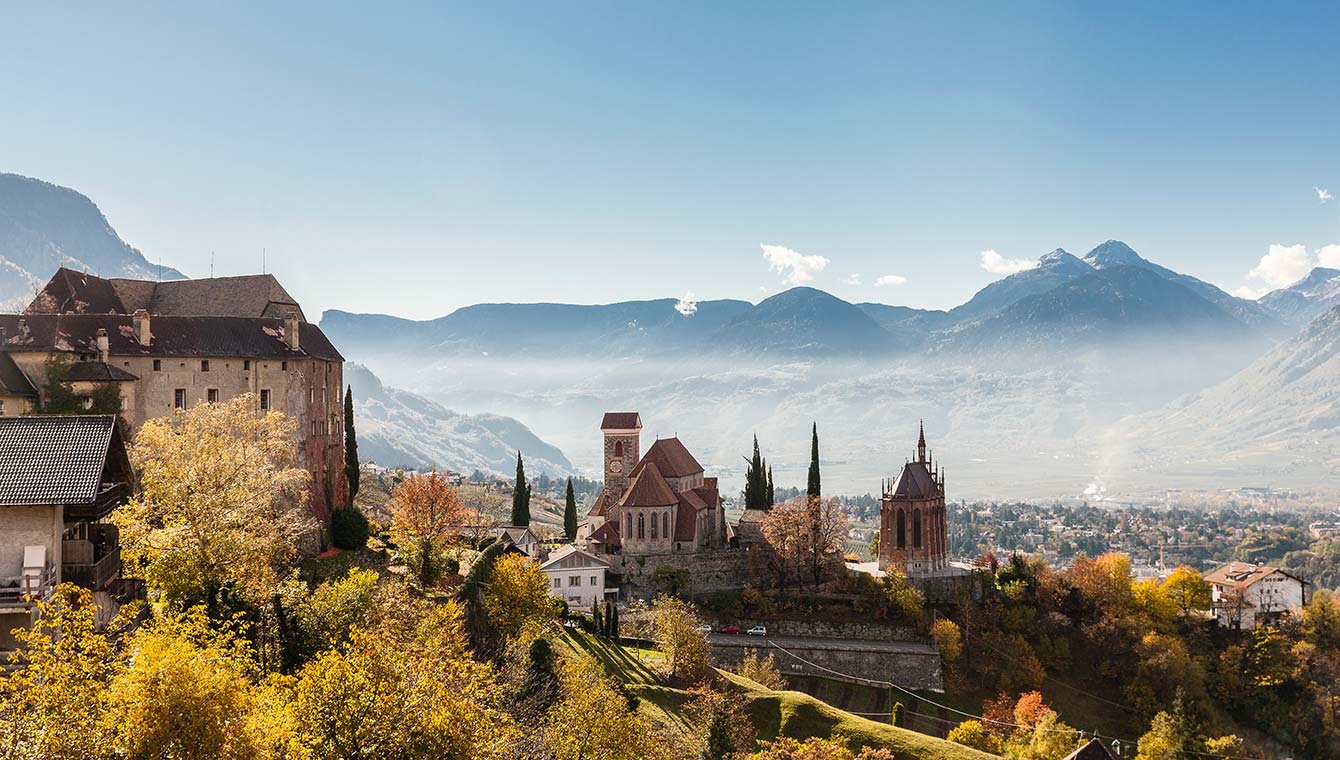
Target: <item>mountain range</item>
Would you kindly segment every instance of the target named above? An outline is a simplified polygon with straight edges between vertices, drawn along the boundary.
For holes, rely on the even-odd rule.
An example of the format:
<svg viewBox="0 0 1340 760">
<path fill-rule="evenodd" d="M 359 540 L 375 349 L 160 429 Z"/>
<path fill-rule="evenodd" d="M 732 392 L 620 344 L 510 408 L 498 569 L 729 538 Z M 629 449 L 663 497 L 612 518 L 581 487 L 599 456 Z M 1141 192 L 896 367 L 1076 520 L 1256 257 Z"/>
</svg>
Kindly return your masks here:
<svg viewBox="0 0 1340 760">
<path fill-rule="evenodd" d="M 183 279 L 184 275 L 175 269 L 150 263 L 140 251 L 128 245 L 119 237 L 98 208 L 89 198 L 71 189 L 14 174 L 0 173 L 0 306 L 9 311 L 21 309 L 61 265 L 106 277 L 125 277 L 141 279 Z"/>
</svg>

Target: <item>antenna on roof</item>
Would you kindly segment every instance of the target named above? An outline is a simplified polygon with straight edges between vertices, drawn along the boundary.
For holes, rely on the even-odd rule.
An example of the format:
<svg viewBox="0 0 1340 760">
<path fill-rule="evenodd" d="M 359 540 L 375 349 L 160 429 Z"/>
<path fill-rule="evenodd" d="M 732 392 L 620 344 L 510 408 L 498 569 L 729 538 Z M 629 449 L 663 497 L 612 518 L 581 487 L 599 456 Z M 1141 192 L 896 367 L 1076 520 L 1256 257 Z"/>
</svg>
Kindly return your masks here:
<svg viewBox="0 0 1340 760">
<path fill-rule="evenodd" d="M 214 251 L 211 251 L 211 257 L 210 278 L 213 279 L 214 277 L 214 269 L 215 255 Z"/>
</svg>

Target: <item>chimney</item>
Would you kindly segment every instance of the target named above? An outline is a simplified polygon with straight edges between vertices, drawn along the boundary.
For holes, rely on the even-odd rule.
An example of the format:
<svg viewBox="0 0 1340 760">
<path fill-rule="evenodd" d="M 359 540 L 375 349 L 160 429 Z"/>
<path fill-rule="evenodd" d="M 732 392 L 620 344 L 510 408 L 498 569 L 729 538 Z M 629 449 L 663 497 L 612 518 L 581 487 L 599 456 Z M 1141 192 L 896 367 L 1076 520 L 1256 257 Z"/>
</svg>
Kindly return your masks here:
<svg viewBox="0 0 1340 760">
<path fill-rule="evenodd" d="M 98 351 L 100 361 L 105 364 L 109 361 L 109 341 L 108 334 L 105 328 L 98 328 L 96 335 L 96 340 Z"/>
<path fill-rule="evenodd" d="M 141 345 L 147 346 L 150 344 L 152 336 L 151 331 L 150 315 L 145 309 L 139 309 L 134 312 L 133 317 L 136 334 L 138 341 Z"/>
<path fill-rule="evenodd" d="M 294 350 L 298 350 L 300 346 L 299 332 L 300 326 L 299 320 L 296 312 L 289 312 L 285 318 L 285 341 L 289 348 Z"/>
<path fill-rule="evenodd" d="M 27 340 L 30 335 L 30 331 L 26 319 L 18 319 L 18 331 L 20 340 Z"/>
</svg>

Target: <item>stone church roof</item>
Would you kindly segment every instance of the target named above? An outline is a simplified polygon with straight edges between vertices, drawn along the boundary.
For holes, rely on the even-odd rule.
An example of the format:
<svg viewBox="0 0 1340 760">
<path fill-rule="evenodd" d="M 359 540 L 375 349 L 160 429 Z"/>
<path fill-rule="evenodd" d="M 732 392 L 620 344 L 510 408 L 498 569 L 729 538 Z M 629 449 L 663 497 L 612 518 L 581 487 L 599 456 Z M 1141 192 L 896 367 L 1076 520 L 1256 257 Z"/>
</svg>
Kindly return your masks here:
<svg viewBox="0 0 1340 760">
<path fill-rule="evenodd" d="M 640 415 L 636 412 L 606 412 L 602 420 L 601 427 L 602 430 L 632 430 L 641 428 Z"/>
<path fill-rule="evenodd" d="M 677 494 L 670 487 L 654 462 L 648 462 L 645 458 L 637 469 L 636 474 L 620 503 L 621 507 L 647 507 L 676 505 L 679 501 Z"/>
<path fill-rule="evenodd" d="M 913 461 L 905 464 L 893 486 L 890 495 L 896 499 L 917 500 L 938 498 L 944 495 L 924 462 Z"/>
<path fill-rule="evenodd" d="M 657 439 L 633 469 L 633 477 L 637 475 L 642 468 L 654 463 L 663 477 L 683 477 L 704 472 L 703 468 L 677 437 Z"/>
</svg>

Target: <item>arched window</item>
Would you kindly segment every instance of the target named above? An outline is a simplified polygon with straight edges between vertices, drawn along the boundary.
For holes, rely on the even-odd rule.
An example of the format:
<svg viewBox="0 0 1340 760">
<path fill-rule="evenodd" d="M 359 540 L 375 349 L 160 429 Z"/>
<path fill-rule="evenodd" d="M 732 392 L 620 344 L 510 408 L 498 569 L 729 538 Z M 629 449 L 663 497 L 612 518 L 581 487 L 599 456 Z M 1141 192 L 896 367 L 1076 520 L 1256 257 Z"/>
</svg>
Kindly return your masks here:
<svg viewBox="0 0 1340 760">
<path fill-rule="evenodd" d="M 905 515 L 904 510 L 898 509 L 896 517 L 896 544 L 897 548 L 902 549 L 906 547 L 906 538 Z"/>
<path fill-rule="evenodd" d="M 627 527 L 625 533 L 625 537 L 631 538 L 633 530 L 633 516 L 630 512 L 626 516 L 626 521 Z"/>
<path fill-rule="evenodd" d="M 617 459 L 622 459 L 623 455 L 623 441 L 616 441 L 614 445 L 613 452 L 613 456 Z"/>
<path fill-rule="evenodd" d="M 638 513 L 637 520 L 637 538 L 640 540 L 645 539 L 645 519 L 643 513 Z"/>
<path fill-rule="evenodd" d="M 914 548 L 920 548 L 922 545 L 922 530 L 921 511 L 916 509 L 913 513 L 913 544 Z"/>
<path fill-rule="evenodd" d="M 670 534 L 668 526 L 668 522 L 669 512 L 663 513 L 662 522 L 662 531 L 664 536 L 668 539 L 670 538 Z"/>
<path fill-rule="evenodd" d="M 652 514 L 651 517 L 650 534 L 653 541 L 657 540 L 658 536 L 658 522 L 655 517 L 655 514 Z"/>
</svg>

